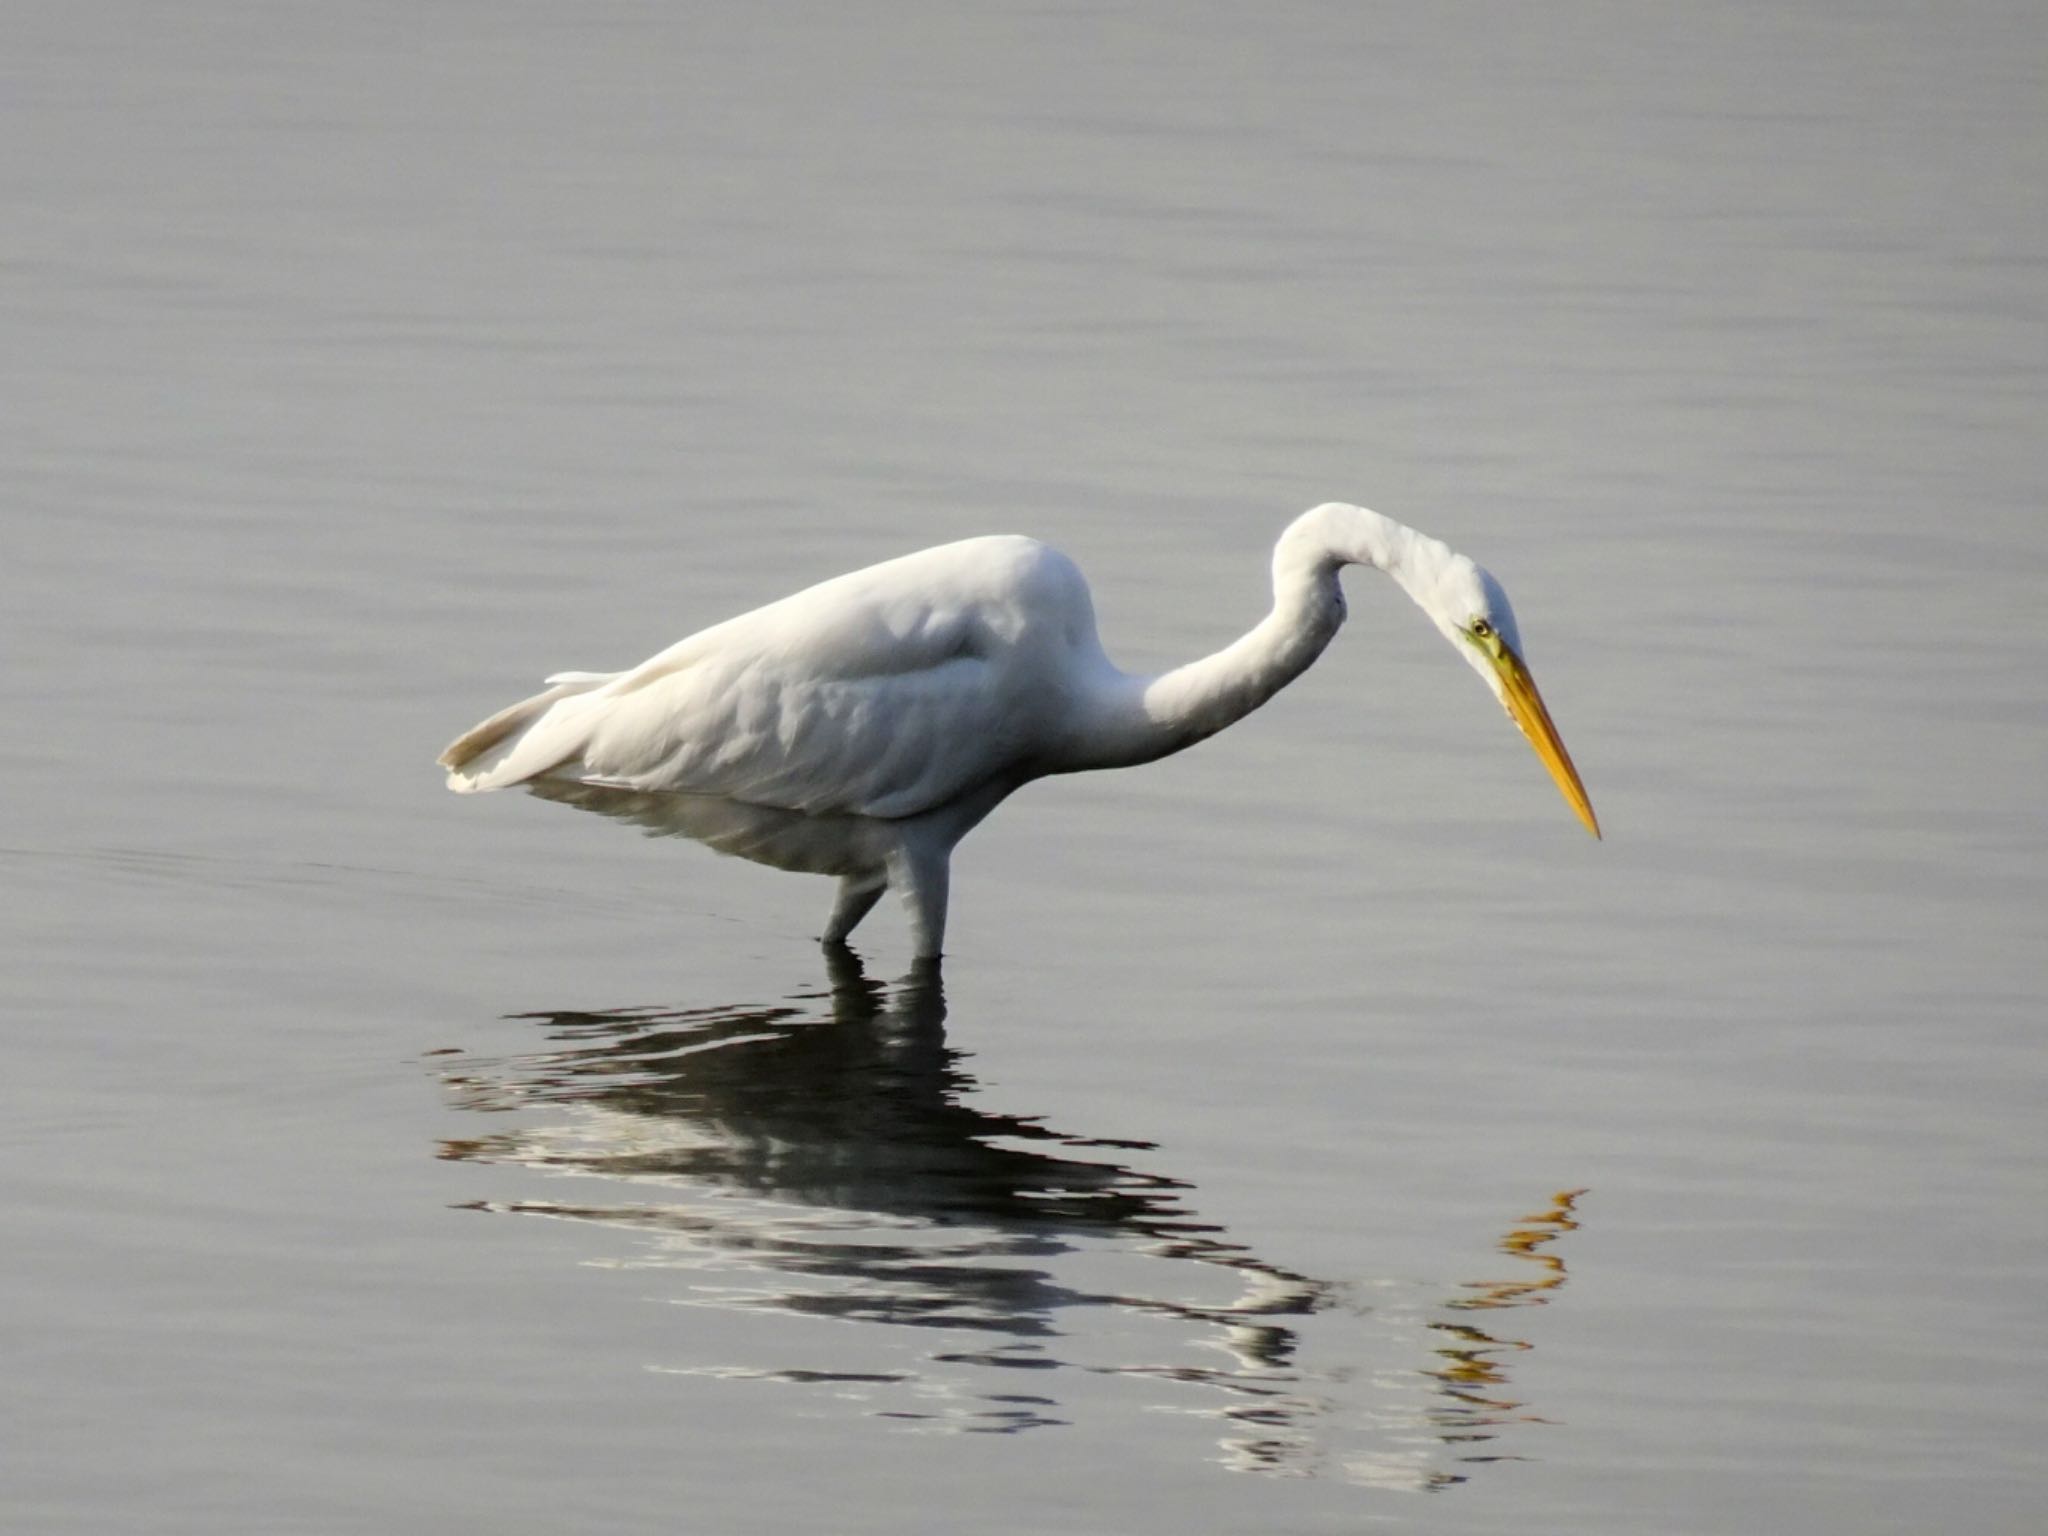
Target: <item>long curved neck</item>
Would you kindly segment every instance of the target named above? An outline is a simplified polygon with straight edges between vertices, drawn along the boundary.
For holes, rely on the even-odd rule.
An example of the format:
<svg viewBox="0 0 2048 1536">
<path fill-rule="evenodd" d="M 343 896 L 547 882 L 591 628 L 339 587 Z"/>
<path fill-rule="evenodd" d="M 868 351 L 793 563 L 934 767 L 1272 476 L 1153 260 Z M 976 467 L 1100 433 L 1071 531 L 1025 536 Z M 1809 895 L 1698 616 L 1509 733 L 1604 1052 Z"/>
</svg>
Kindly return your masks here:
<svg viewBox="0 0 2048 1536">
<path fill-rule="evenodd" d="M 1363 508 L 1333 503 L 1305 512 L 1285 529 L 1273 553 L 1273 608 L 1260 623 L 1225 649 L 1150 679 L 1113 673 L 1100 691 L 1085 740 L 1075 744 L 1072 767 L 1120 767 L 1155 760 L 1206 739 L 1258 708 L 1315 662 L 1347 615 L 1337 573 L 1346 564 L 1370 564 L 1400 579 L 1408 552 L 1423 536 L 1393 520 Z"/>
</svg>

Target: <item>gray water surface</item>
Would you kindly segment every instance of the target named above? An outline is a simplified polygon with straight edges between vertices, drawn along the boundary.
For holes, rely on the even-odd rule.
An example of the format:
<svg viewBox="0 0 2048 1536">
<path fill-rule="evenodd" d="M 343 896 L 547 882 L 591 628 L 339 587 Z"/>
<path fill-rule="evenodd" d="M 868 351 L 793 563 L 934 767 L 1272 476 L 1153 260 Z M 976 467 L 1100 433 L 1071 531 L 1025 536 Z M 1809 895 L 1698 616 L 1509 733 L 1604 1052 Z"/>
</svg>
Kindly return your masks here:
<svg viewBox="0 0 2048 1536">
<path fill-rule="evenodd" d="M 2048 121 L 2030 8 L 1266 7 L 257 5 L 15 7 L 0 54 L 1 944 L 3 955 L 0 1524 L 25 1531 L 1454 1532 L 2032 1532 L 2040 1521 L 2048 1165 L 2044 850 Z M 901 915 L 878 911 L 851 961 L 817 950 L 830 888 L 521 796 L 449 797 L 431 760 L 446 739 L 556 670 L 625 666 L 692 629 L 853 566 L 974 532 L 1034 532 L 1089 570 L 1113 655 L 1163 667 L 1223 644 L 1262 612 L 1267 548 L 1287 517 L 1323 499 L 1362 501 L 1441 535 L 1500 575 L 1608 837 L 1587 839 L 1497 708 L 1391 585 L 1353 572 L 1351 624 L 1318 666 L 1249 722 L 1158 766 L 1029 787 L 961 848 L 944 981 L 910 971 Z"/>
</svg>

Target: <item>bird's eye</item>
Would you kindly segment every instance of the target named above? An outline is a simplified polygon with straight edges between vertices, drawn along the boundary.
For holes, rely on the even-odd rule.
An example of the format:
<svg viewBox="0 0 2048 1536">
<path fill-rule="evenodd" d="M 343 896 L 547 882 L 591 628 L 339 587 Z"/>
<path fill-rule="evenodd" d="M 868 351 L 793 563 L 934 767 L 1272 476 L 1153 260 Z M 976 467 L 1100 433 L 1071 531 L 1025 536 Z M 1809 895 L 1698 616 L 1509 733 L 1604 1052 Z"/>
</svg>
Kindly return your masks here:
<svg viewBox="0 0 2048 1536">
<path fill-rule="evenodd" d="M 1473 621 L 1470 632 L 1476 637 L 1482 639 L 1487 638 L 1493 634 L 1493 626 L 1484 617 Z"/>
</svg>

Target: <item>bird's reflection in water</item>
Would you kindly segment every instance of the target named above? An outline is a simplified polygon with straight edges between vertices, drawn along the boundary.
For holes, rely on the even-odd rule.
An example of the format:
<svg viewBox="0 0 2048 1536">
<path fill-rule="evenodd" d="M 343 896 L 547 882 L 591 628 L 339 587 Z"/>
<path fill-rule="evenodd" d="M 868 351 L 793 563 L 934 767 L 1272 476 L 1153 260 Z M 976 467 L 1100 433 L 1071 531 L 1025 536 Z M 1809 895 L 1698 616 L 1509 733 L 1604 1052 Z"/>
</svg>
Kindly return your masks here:
<svg viewBox="0 0 2048 1536">
<path fill-rule="evenodd" d="M 1540 1302 L 1565 1279 L 1561 1260 L 1537 1250 L 1573 1225 L 1569 1192 L 1500 1244 L 1542 1269 L 1534 1278 L 1453 1288 L 1323 1282 L 1262 1259 L 1192 1213 L 1186 1183 L 1122 1162 L 1151 1144 L 1062 1134 L 1035 1119 L 975 1108 L 973 1081 L 944 1037 L 944 998 L 935 972 L 882 987 L 844 949 L 830 955 L 830 991 L 775 1006 L 540 1013 L 548 1048 L 495 1061 L 438 1059 L 458 1104 L 473 1111 L 520 1111 L 520 1125 L 443 1143 L 442 1156 L 607 1179 L 610 1197 L 476 1202 L 470 1206 L 637 1228 L 653 1241 L 636 1265 L 687 1270 L 689 1303 L 882 1325 L 857 1335 L 855 1356 L 781 1365 L 689 1363 L 688 1372 L 814 1384 L 861 1402 L 865 1411 L 934 1428 L 1006 1432 L 1074 1421 L 1092 1399 L 1075 1374 L 1146 1384 L 1143 1407 L 1213 1417 L 1223 1460 L 1235 1468 L 1426 1488 L 1462 1482 L 1470 1463 L 1500 1459 L 1502 1427 L 1536 1418 L 1511 1393 L 1506 1360 L 1526 1344 L 1477 1327 L 1478 1311 Z M 847 1349 L 848 1335 L 795 1340 L 805 1349 Z"/>
</svg>

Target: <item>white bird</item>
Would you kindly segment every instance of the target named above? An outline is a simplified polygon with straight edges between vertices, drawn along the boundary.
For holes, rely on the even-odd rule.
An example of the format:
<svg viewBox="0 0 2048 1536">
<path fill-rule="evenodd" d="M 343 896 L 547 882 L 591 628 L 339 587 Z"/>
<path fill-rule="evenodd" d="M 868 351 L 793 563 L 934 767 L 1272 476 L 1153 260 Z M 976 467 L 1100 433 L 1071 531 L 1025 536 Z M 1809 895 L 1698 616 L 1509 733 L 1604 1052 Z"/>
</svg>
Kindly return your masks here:
<svg viewBox="0 0 2048 1536">
<path fill-rule="evenodd" d="M 1347 615 L 1338 570 L 1354 563 L 1385 571 L 1423 610 L 1506 707 L 1589 832 L 1600 834 L 1589 800 L 1523 660 L 1518 627 L 1505 591 L 1487 571 L 1435 539 L 1366 508 L 1330 502 L 1304 513 L 1284 530 L 1273 555 L 1273 609 L 1257 626 L 1221 651 L 1155 677 L 1122 673 L 1100 645 L 1088 584 L 1070 558 L 1030 537 L 988 536 L 940 546 L 843 575 L 689 636 L 624 673 L 557 673 L 544 691 L 484 720 L 441 753 L 450 789 L 469 793 L 516 785 L 703 840 L 758 861 L 840 879 L 824 942 L 840 944 L 892 884 L 907 904 L 917 956 L 935 960 L 943 946 L 951 852 L 960 840 L 1014 789 L 1041 776 L 1151 762 L 1209 737 L 1257 708 L 1316 660 Z"/>
</svg>

